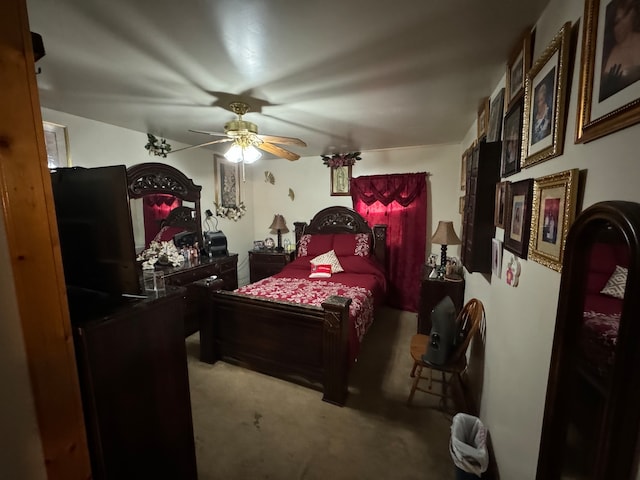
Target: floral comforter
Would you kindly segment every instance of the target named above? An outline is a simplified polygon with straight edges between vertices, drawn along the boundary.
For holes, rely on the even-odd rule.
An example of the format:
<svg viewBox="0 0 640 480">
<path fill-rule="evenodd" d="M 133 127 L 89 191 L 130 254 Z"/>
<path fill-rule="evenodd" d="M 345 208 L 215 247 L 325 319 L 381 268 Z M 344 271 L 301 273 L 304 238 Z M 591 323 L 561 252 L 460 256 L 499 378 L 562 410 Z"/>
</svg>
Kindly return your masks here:
<svg viewBox="0 0 640 480">
<path fill-rule="evenodd" d="M 235 292 L 247 295 L 296 304 L 320 306 L 327 298 L 334 295 L 351 298 L 352 300 L 349 311 L 350 320 L 349 353 L 352 360 L 356 358 L 359 351 L 359 346 L 374 317 L 374 307 L 380 303 L 386 291 L 385 275 L 376 263 L 367 258 L 339 258 L 345 271 L 334 275 L 329 279 L 308 279 L 310 268 L 308 258 L 303 257 L 296 260 L 288 265 L 278 274 L 240 288 Z"/>
<path fill-rule="evenodd" d="M 615 349 L 617 342 L 620 314 L 608 314 L 591 311 L 586 311 L 583 315 L 583 322 L 579 342 L 582 353 L 590 369 L 600 378 L 605 378 L 610 373 L 615 357 Z"/>
</svg>

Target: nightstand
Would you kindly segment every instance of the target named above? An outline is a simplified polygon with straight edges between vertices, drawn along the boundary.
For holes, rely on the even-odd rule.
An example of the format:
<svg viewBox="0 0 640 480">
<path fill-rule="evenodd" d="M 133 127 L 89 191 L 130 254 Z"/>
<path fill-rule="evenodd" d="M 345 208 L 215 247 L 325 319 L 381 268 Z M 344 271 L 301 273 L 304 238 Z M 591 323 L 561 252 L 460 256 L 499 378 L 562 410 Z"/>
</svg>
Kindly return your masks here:
<svg viewBox="0 0 640 480">
<path fill-rule="evenodd" d="M 259 251 L 249 251 L 250 281 L 252 283 L 280 272 L 284 266 L 294 259 L 294 252 L 278 252 L 275 250 L 263 250 Z"/>
<path fill-rule="evenodd" d="M 427 265 L 423 265 L 422 270 L 419 308 L 418 315 L 417 332 L 428 335 L 432 327 L 430 315 L 434 307 L 446 296 L 450 296 L 456 309 L 456 313 L 459 313 L 463 306 L 465 283 L 463 279 L 457 282 L 434 278 L 432 279 L 428 278 L 431 271 L 431 267 Z"/>
</svg>

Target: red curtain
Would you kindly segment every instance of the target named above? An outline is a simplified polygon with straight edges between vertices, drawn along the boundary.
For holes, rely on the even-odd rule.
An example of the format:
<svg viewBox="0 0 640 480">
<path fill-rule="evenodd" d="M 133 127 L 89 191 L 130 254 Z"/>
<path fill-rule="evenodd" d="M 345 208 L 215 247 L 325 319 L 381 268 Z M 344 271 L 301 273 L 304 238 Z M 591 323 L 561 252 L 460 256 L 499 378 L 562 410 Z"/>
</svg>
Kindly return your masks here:
<svg viewBox="0 0 640 480">
<path fill-rule="evenodd" d="M 426 216 L 427 208 L 426 173 L 421 173 L 365 176 L 351 179 L 350 188 L 354 209 L 364 217 L 370 225 L 387 224 L 387 273 L 389 281 L 388 303 L 393 307 L 408 311 L 417 312 L 420 287 L 420 272 L 425 260 L 426 238 Z"/>
</svg>

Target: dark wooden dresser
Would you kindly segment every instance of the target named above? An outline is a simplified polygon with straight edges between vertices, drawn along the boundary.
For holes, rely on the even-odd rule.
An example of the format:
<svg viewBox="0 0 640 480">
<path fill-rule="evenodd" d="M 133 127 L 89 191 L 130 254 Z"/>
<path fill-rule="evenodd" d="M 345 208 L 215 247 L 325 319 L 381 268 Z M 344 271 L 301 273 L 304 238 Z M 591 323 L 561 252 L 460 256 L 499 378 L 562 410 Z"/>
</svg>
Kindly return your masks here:
<svg viewBox="0 0 640 480">
<path fill-rule="evenodd" d="M 200 327 L 200 321 L 205 310 L 205 299 L 202 292 L 203 283 L 194 288 L 194 282 L 215 276 L 222 281 L 210 282 L 206 285 L 211 289 L 234 290 L 238 288 L 237 266 L 238 254 L 229 254 L 228 256 L 216 257 L 200 257 L 197 261 L 188 262 L 178 267 L 164 267 L 166 285 L 185 286 L 187 290 L 187 298 L 184 319 L 184 337 L 189 336 L 198 331 Z"/>
<path fill-rule="evenodd" d="M 440 279 L 432 279 L 428 278 L 432 268 L 424 264 L 422 268 L 421 279 L 420 299 L 419 306 L 417 332 L 424 334 L 429 335 L 432 326 L 431 317 L 431 313 L 434 307 L 446 296 L 450 296 L 456 309 L 456 313 L 459 313 L 463 306 L 465 285 L 464 278 L 457 282 Z"/>
<path fill-rule="evenodd" d="M 120 480 L 149 478 L 166 479 L 197 479 L 197 474 L 186 353 L 183 331 L 183 309 L 186 292 L 184 288 L 168 287 L 165 295 L 159 298 L 133 299 L 114 305 L 101 305 L 89 298 L 83 305 L 70 298 L 72 325 L 83 405 L 94 479 L 107 479 Z"/>
<path fill-rule="evenodd" d="M 280 272 L 284 266 L 294 259 L 295 252 L 278 252 L 274 250 L 266 250 L 262 251 L 249 251 L 250 279 L 252 283 Z"/>
</svg>

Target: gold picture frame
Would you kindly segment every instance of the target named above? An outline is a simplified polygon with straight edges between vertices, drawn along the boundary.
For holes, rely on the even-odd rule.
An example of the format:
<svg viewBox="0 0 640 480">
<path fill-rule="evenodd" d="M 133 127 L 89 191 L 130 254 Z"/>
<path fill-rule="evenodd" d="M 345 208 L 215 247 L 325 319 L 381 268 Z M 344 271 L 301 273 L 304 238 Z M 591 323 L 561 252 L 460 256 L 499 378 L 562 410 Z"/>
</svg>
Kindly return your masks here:
<svg viewBox="0 0 640 480">
<path fill-rule="evenodd" d="M 522 159 L 522 167 L 526 168 L 563 154 L 565 131 L 565 112 L 570 46 L 571 22 L 566 22 L 553 39 L 526 75 L 525 86 L 523 120 Z"/>
<path fill-rule="evenodd" d="M 615 65 L 607 70 L 607 64 L 610 57 L 615 54 L 615 40 L 613 36 L 613 25 L 615 14 L 615 3 L 598 0 L 586 0 L 584 10 L 584 25 L 583 30 L 576 133 L 575 143 L 585 143 L 618 131 L 640 122 L 640 82 L 637 73 L 640 69 L 640 65 L 635 64 L 623 69 L 614 61 Z"/>
<path fill-rule="evenodd" d="M 529 242 L 529 258 L 547 267 L 559 272 L 562 268 L 564 250 L 568 231 L 576 215 L 579 174 L 579 169 L 573 169 L 534 179 L 531 227 L 531 234 Z"/>
<path fill-rule="evenodd" d="M 464 195 L 459 197 L 459 214 L 464 214 L 465 201 L 465 197 Z"/>
<path fill-rule="evenodd" d="M 347 165 L 345 166 L 333 166 L 330 168 L 331 180 L 331 189 L 330 196 L 350 196 L 350 182 L 352 175 L 352 165 Z"/>
<path fill-rule="evenodd" d="M 521 98 L 524 92 L 524 83 L 526 75 L 531 65 L 531 60 L 533 40 L 533 35 L 529 26 L 521 36 L 514 46 L 509 56 L 506 69 L 505 94 L 505 111 L 510 110 L 517 100 Z"/>
<path fill-rule="evenodd" d="M 477 140 L 479 141 L 486 137 L 488 132 L 489 126 L 490 104 L 490 97 L 485 97 L 481 102 L 478 109 L 477 124 Z"/>
<path fill-rule="evenodd" d="M 68 132 L 65 126 L 54 123 L 43 121 L 43 126 L 47 158 L 48 168 L 52 169 L 71 166 L 71 160 L 69 150 Z"/>
</svg>

